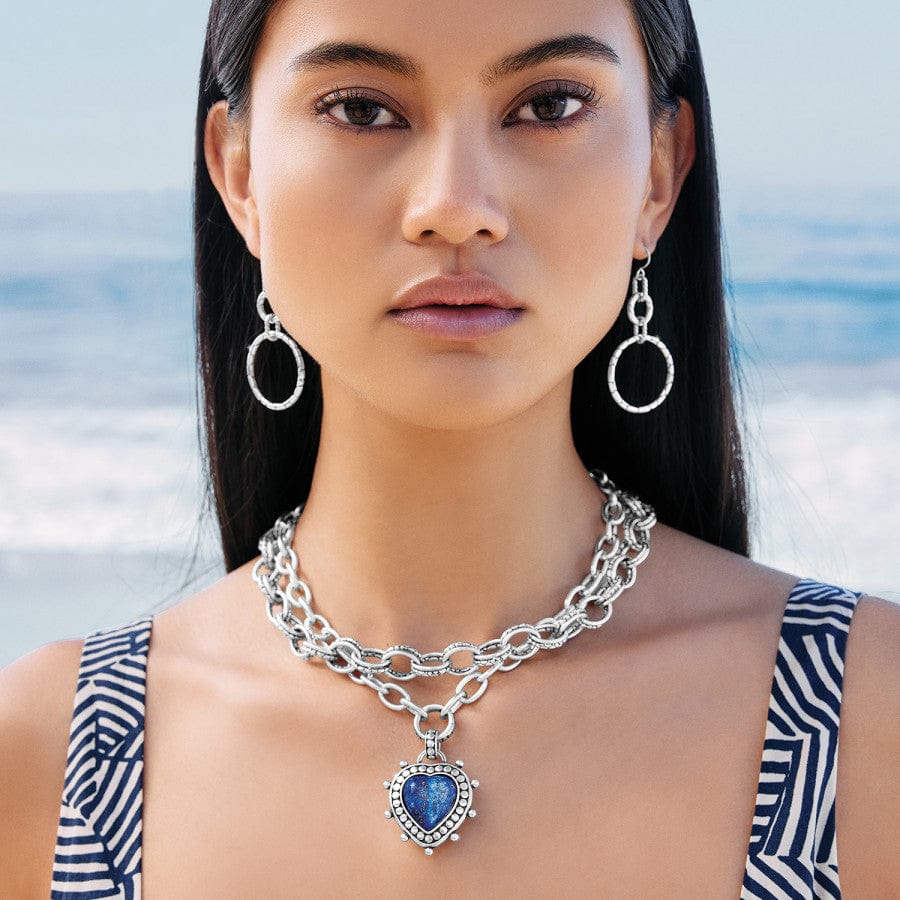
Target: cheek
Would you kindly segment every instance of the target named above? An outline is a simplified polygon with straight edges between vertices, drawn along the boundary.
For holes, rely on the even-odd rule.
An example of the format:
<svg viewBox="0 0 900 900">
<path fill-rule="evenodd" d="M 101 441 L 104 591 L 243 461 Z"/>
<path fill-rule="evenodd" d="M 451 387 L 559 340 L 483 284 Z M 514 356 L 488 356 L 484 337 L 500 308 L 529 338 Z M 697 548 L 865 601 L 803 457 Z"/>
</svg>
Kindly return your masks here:
<svg viewBox="0 0 900 900">
<path fill-rule="evenodd" d="M 597 141 L 569 160 L 565 167 L 545 167 L 541 177 L 534 180 L 541 186 L 522 199 L 521 226 L 525 243 L 535 257 L 535 274 L 553 274 L 553 290 L 560 299 L 566 298 L 568 313 L 557 320 L 558 327 L 565 330 L 564 340 L 586 354 L 612 325 L 625 298 L 639 218 L 650 164 L 649 135 L 634 129 L 612 128 L 599 131 Z"/>
<path fill-rule="evenodd" d="M 375 259 L 378 236 L 384 212 L 378 191 L 360 181 L 366 169 L 353 154 L 336 154 L 326 141 L 304 140 L 278 133 L 259 135 L 259 152 L 251 155 L 260 219 L 260 252 L 264 284 L 274 308 L 287 329 L 315 355 L 316 335 L 324 330 L 338 328 L 354 319 L 369 300 L 373 286 L 371 261 Z"/>
<path fill-rule="evenodd" d="M 575 272 L 584 269 L 604 269 L 607 262 L 621 257 L 623 248 L 630 253 L 639 211 L 643 185 L 637 169 L 617 162 L 611 165 L 592 155 L 585 159 L 574 177 L 571 172 L 546 174 L 540 179 L 542 188 L 529 198 L 523 198 L 525 203 L 521 216 L 525 238 L 549 268 Z"/>
</svg>

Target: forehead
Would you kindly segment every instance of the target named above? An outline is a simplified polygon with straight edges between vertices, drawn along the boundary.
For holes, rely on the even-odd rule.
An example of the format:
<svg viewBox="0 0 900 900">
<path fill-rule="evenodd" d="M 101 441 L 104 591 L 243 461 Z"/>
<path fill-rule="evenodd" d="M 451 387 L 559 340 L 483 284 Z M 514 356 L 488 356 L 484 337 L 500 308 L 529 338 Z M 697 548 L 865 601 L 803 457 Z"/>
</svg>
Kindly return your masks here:
<svg viewBox="0 0 900 900">
<path fill-rule="evenodd" d="M 352 64 L 366 65 L 366 54 L 356 53 L 355 58 L 334 45 L 350 44 L 376 51 L 367 60 L 401 77 L 416 80 L 448 80 L 456 76 L 474 77 L 487 87 L 524 66 L 564 55 L 615 64 L 626 74 L 642 75 L 645 68 L 643 49 L 628 0 L 449 0 L 280 0 L 269 16 L 255 63 L 293 72 Z"/>
</svg>

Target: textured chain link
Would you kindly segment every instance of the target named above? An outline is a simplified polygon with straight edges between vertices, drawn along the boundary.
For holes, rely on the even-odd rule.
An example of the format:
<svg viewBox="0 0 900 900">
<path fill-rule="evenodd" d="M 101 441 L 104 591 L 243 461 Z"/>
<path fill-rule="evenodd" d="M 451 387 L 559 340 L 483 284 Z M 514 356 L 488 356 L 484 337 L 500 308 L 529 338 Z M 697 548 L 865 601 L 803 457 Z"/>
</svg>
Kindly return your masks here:
<svg viewBox="0 0 900 900">
<path fill-rule="evenodd" d="M 436 737 L 442 742 L 454 732 L 456 711 L 482 697 L 494 673 L 510 671 L 541 650 L 557 650 L 582 631 L 601 628 L 611 618 L 614 601 L 636 581 L 636 569 L 649 555 L 649 532 L 657 520 L 653 509 L 633 496 L 616 488 L 606 474 L 596 469 L 590 473 L 606 496 L 602 509 L 605 530 L 596 541 L 588 574 L 567 593 L 560 611 L 536 623 L 511 625 L 499 637 L 477 645 L 463 641 L 451 643 L 441 651 L 422 653 L 410 646 L 396 645 L 383 649 L 362 646 L 356 639 L 339 634 L 325 617 L 314 612 L 311 589 L 299 575 L 297 555 L 291 541 L 303 506 L 280 518 L 259 540 L 260 557 L 253 569 L 253 577 L 265 596 L 269 621 L 288 638 L 292 651 L 303 660 L 321 659 L 330 669 L 374 690 L 386 708 L 412 713 L 416 734 L 423 739 L 436 726 L 428 722 L 434 714 L 445 724 Z M 448 675 L 462 676 L 453 695 L 443 704 L 416 705 L 400 682 L 422 677 Z M 588 607 L 600 607 L 596 619 L 589 616 Z M 409 666 L 397 668 L 403 660 Z"/>
</svg>

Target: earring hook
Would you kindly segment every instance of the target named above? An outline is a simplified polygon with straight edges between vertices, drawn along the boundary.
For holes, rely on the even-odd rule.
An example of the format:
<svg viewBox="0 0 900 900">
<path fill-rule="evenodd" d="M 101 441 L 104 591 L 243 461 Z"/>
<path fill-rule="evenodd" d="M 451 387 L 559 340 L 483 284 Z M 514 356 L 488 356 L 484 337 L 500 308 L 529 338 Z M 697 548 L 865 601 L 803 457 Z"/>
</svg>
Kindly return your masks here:
<svg viewBox="0 0 900 900">
<path fill-rule="evenodd" d="M 645 270 L 651 264 L 652 256 L 650 251 L 645 244 L 642 243 L 642 246 L 645 251 L 646 255 L 646 259 L 642 263 L 640 267 L 641 271 Z"/>
</svg>

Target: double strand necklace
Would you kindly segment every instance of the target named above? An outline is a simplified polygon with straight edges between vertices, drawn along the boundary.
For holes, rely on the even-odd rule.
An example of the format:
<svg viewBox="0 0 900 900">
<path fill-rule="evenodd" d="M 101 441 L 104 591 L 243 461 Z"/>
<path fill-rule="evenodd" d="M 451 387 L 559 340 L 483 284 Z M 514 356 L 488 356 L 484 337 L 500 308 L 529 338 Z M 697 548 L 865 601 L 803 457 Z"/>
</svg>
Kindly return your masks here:
<svg viewBox="0 0 900 900">
<path fill-rule="evenodd" d="M 443 651 L 422 653 L 410 646 L 395 645 L 383 650 L 366 646 L 337 632 L 325 617 L 313 610 L 312 592 L 298 572 L 298 557 L 291 544 L 302 505 L 282 517 L 259 541 L 261 556 L 253 568 L 253 577 L 266 598 L 268 618 L 288 640 L 292 651 L 303 660 L 321 660 L 333 671 L 375 691 L 380 701 L 389 709 L 412 714 L 414 732 L 425 744 L 414 764 L 401 759 L 399 772 L 382 783 L 390 801 L 385 817 L 400 826 L 402 842 L 414 841 L 429 857 L 440 843 L 459 840 L 458 830 L 465 820 L 476 816 L 472 798 L 480 782 L 470 778 L 461 759 L 450 763 L 440 747 L 454 732 L 457 712 L 483 697 L 492 675 L 512 670 L 540 651 L 558 649 L 584 630 L 600 629 L 611 617 L 614 601 L 635 582 L 637 568 L 649 555 L 649 532 L 657 520 L 653 509 L 630 494 L 617 489 L 605 473 L 595 469 L 589 473 L 606 496 L 601 513 L 606 528 L 595 543 L 589 573 L 568 591 L 560 611 L 533 624 L 512 625 L 497 638 L 478 645 L 464 641 L 450 643 Z M 447 675 L 461 676 L 453 695 L 444 703 L 416 704 L 399 681 Z M 591 619 L 588 607 L 599 607 L 599 613 Z"/>
</svg>

